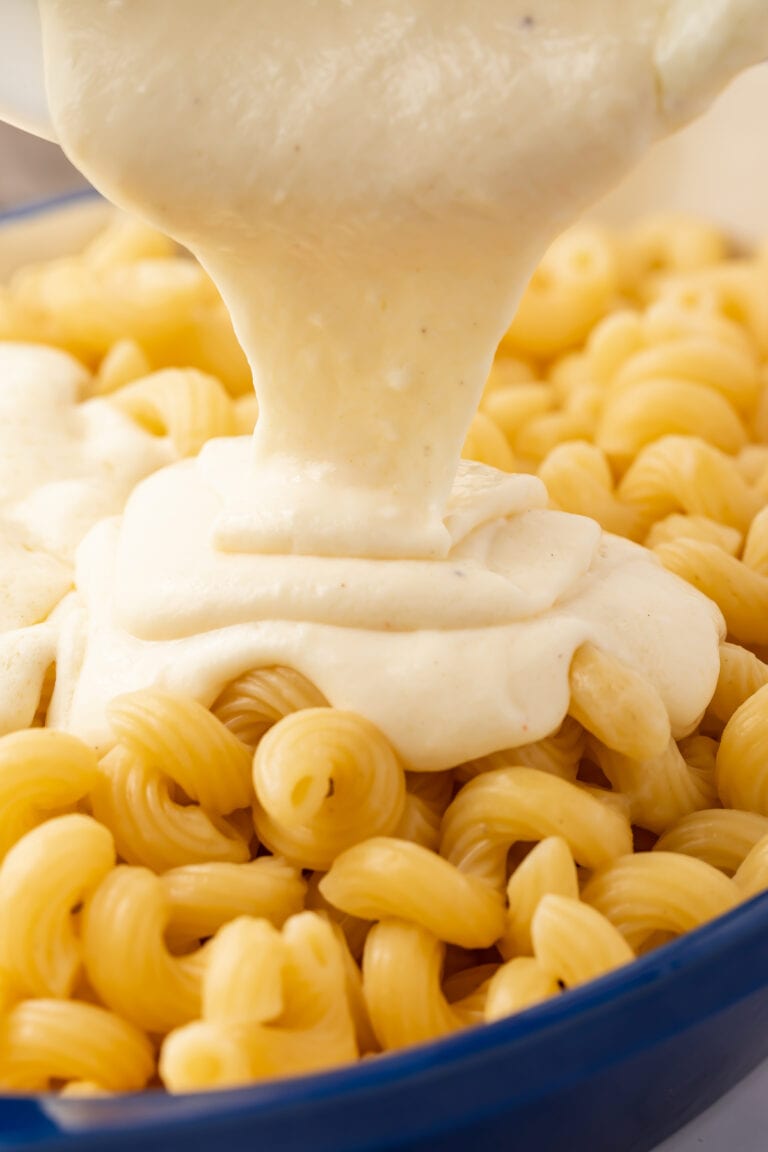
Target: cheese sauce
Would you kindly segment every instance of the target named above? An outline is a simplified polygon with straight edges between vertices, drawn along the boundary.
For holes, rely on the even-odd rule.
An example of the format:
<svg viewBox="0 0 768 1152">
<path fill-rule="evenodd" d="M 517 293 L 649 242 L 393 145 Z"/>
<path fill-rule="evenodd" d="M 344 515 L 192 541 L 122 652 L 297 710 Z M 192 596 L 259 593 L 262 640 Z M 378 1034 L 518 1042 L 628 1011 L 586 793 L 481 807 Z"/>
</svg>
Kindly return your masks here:
<svg viewBox="0 0 768 1152">
<path fill-rule="evenodd" d="M 309 0 L 301 5 L 249 0 L 41 0 L 48 88 L 55 133 L 72 159 L 111 200 L 143 216 L 189 247 L 215 277 L 253 370 L 260 413 L 254 439 L 211 442 L 198 459 L 163 470 L 137 488 L 121 521 L 99 524 L 78 554 L 77 591 L 65 604 L 51 720 L 106 743 L 105 705 L 111 695 L 157 683 L 211 702 L 225 682 L 252 666 L 280 662 L 301 669 L 338 706 L 352 708 L 379 723 L 411 766 L 433 770 L 555 730 L 568 708 L 568 667 L 575 648 L 588 639 L 645 673 L 667 704 L 675 735 L 691 730 L 715 688 L 722 619 L 712 604 L 661 568 L 647 551 L 606 535 L 591 521 L 546 510 L 545 489 L 529 476 L 509 477 L 478 466 L 457 468 L 462 443 L 496 348 L 534 265 L 553 236 L 624 172 L 659 136 L 705 105 L 727 78 L 768 50 L 768 18 L 761 0 L 699 2 L 652 0 L 398 0 L 383 6 L 352 0 Z"/>
</svg>

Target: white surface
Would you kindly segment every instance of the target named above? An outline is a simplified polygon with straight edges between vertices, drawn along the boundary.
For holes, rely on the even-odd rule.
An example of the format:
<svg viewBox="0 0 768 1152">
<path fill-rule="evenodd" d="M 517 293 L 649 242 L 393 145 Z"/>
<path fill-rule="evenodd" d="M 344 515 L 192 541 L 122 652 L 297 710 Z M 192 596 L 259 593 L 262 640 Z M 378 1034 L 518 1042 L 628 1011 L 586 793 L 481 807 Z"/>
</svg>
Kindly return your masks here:
<svg viewBox="0 0 768 1152">
<path fill-rule="evenodd" d="M 768 1144 L 768 1061 L 757 1069 L 716 1104 L 658 1147 L 656 1152 L 764 1152 Z"/>
</svg>

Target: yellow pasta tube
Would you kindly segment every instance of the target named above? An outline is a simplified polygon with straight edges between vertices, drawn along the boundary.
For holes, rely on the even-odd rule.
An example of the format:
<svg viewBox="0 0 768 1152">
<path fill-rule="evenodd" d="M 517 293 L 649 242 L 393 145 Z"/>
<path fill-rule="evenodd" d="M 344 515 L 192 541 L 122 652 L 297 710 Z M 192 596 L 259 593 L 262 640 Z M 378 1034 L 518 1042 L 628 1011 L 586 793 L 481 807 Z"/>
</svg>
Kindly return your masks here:
<svg viewBox="0 0 768 1152">
<path fill-rule="evenodd" d="M 103 359 L 93 380 L 92 393 L 99 396 L 108 395 L 141 378 L 149 376 L 151 372 L 151 366 L 141 346 L 133 339 L 122 339 L 115 342 L 109 349 Z"/>
<path fill-rule="evenodd" d="M 479 462 L 498 469 L 510 472 L 514 470 L 514 457 L 503 431 L 486 412 L 478 411 L 474 415 L 462 449 L 462 458 Z"/>
<path fill-rule="evenodd" d="M 653 850 L 680 853 L 695 857 L 733 876 L 754 847 L 763 837 L 768 836 L 768 816 L 731 809 L 709 809 L 690 814 L 682 818 L 662 835 Z"/>
<path fill-rule="evenodd" d="M 321 870 L 328 868 L 337 855 L 361 840 L 394 832 L 402 818 L 405 800 L 405 773 L 388 741 L 373 724 L 358 715 L 331 708 L 316 708 L 293 713 L 279 722 L 261 740 L 254 760 L 253 777 L 257 800 L 253 813 L 258 835 L 272 851 L 301 866 Z"/>
<path fill-rule="evenodd" d="M 221 383 L 213 377 L 191 368 L 167 368 L 125 385 L 109 395 L 109 402 L 153 434 L 168 436 L 180 457 L 196 455 L 205 442 L 215 437 L 234 435 L 237 429 L 234 404 Z"/>
<path fill-rule="evenodd" d="M 558 445 L 544 458 L 539 467 L 538 474 L 547 487 L 550 496 L 558 508 L 571 513 L 588 516 L 598 521 L 604 530 L 635 540 L 643 539 L 648 522 L 637 509 L 623 502 L 617 497 L 611 468 L 605 453 L 594 444 L 580 439 Z"/>
<path fill-rule="evenodd" d="M 502 343 L 504 351 L 519 352 L 538 357 L 551 357 L 579 344 L 608 307 L 615 288 L 615 272 L 611 246 L 604 234 L 593 226 L 582 224 L 566 232 L 555 241 L 543 258 L 520 303 L 517 314 Z"/>
<path fill-rule="evenodd" d="M 734 880 L 744 899 L 750 898 L 768 889 L 768 834 L 754 845 L 735 873 Z"/>
<path fill-rule="evenodd" d="M 684 579 L 717 603 L 725 618 L 729 634 L 740 643 L 754 646 L 768 644 L 768 577 L 755 571 L 714 545 L 688 539 L 660 545 L 655 551 L 666 568 Z"/>
<path fill-rule="evenodd" d="M 571 694 L 570 715 L 605 745 L 624 755 L 641 760 L 660 753 L 668 746 L 671 734 L 669 717 L 665 705 L 656 690 L 639 674 L 618 660 L 591 644 L 582 644 L 572 658 L 569 678 Z"/>
<path fill-rule="evenodd" d="M 732 458 L 696 437 L 666 435 L 642 450 L 628 469 L 618 488 L 618 497 L 653 521 L 675 512 L 704 516 L 745 532 L 764 500 L 758 491 L 744 480 Z"/>
<path fill-rule="evenodd" d="M 658 379 L 691 381 L 712 389 L 718 393 L 742 414 L 748 414 L 755 408 L 760 392 L 759 364 L 756 357 L 748 348 L 735 346 L 716 337 L 702 333 L 684 335 L 637 351 L 622 363 L 612 380 L 611 388 L 615 394 L 644 381 Z M 666 409 L 663 401 L 659 406 L 661 411 Z"/>
<path fill-rule="evenodd" d="M 214 862 L 184 866 L 170 870 L 160 877 L 161 886 L 168 903 L 168 937 L 176 944 L 186 944 L 212 936 L 228 922 L 244 915 L 267 920 L 279 928 L 291 916 L 303 910 L 306 885 L 299 870 L 279 858 L 261 857 L 255 860 L 241 864 Z"/>
<path fill-rule="evenodd" d="M 169 920 L 169 905 L 160 879 L 145 869 L 120 866 L 110 873 L 85 905 L 82 924 L 84 961 L 89 981 L 103 1003 L 136 1026 L 150 1032 L 164 1033 L 199 1016 L 204 956 L 199 952 L 181 957 L 172 956 L 163 937 Z"/>
<path fill-rule="evenodd" d="M 160 770 L 174 781 L 187 796 L 211 811 L 225 814 L 248 805 L 252 798 L 250 779 L 251 755 L 250 750 L 234 736 L 205 708 L 193 699 L 155 690 L 145 690 L 119 697 L 108 706 L 108 720 L 120 742 L 145 766 Z"/>
<path fill-rule="evenodd" d="M 480 879 L 464 874 L 440 856 L 416 844 L 394 839 L 373 838 L 355 846 L 339 856 L 320 883 L 320 891 L 330 903 L 350 914 L 368 920 L 381 920 L 394 917 L 421 925 L 440 939 L 467 948 L 481 948 L 489 946 L 502 935 L 504 927 L 504 913 L 502 895 Z"/>
<path fill-rule="evenodd" d="M 586 743 L 584 729 L 571 717 L 567 716 L 558 731 L 536 742 L 511 749 L 495 752 L 476 760 L 465 763 L 454 770 L 456 778 L 463 782 L 487 771 L 518 766 L 532 767 L 570 781 L 576 779 Z"/>
<path fill-rule="evenodd" d="M 254 749 L 267 730 L 288 714 L 305 709 L 327 706 L 327 701 L 315 686 L 298 672 L 288 667 L 276 666 L 251 670 L 228 685 L 213 705 L 211 711 L 239 740 Z"/>
<path fill-rule="evenodd" d="M 99 782 L 92 794 L 93 811 L 98 820 L 112 831 L 119 855 L 127 863 L 147 867 L 157 872 L 185 865 L 206 862 L 228 862 L 240 863 L 250 860 L 248 840 L 227 820 L 196 805 L 181 803 L 170 794 L 175 782 L 160 772 L 147 766 L 119 745 L 101 761 Z"/>
<path fill-rule="evenodd" d="M 98 761 L 93 751 L 81 741 L 64 733 L 42 729 L 14 733 L 0 738 L 0 861 L 19 839 L 59 809 L 65 808 L 86 796 L 99 779 Z"/>
<path fill-rule="evenodd" d="M 714 695 L 707 711 L 725 725 L 733 714 L 751 696 L 768 683 L 768 665 L 748 650 L 732 643 L 725 643 L 720 646 L 720 671 Z"/>
<path fill-rule="evenodd" d="M 397 1049 L 447 1035 L 463 1027 L 460 1017 L 448 1003 L 442 991 L 441 978 L 445 945 L 424 927 L 392 918 L 376 925 L 371 931 L 366 944 L 363 962 L 363 987 L 372 1025 L 381 1048 L 385 1050 Z"/>
<path fill-rule="evenodd" d="M 209 1089 L 280 1076 L 315 1071 L 354 1060 L 358 1054 L 353 1017 L 347 999 L 347 977 L 343 953 L 330 925 L 312 913 L 303 913 L 286 922 L 282 935 L 282 964 L 273 949 L 272 929 L 260 941 L 265 954 L 255 959 L 250 954 L 255 944 L 253 930 L 237 922 L 222 930 L 222 942 L 214 941 L 205 978 L 205 1019 L 172 1032 L 163 1043 L 160 1061 L 161 1076 L 170 1091 Z M 261 1011 L 278 1008 L 274 978 L 279 966 L 281 970 L 282 1012 L 272 1020 L 263 1023 L 254 1018 Z M 265 990 L 249 989 L 248 973 L 253 974 L 270 972 Z M 239 972 L 243 959 L 247 961 L 245 979 L 238 973 L 235 986 L 228 991 L 229 980 Z M 221 998 L 208 997 L 208 986 L 217 985 Z M 251 1015 L 250 1021 L 234 1020 L 235 1014 L 244 1011 Z"/>
<path fill-rule="evenodd" d="M 723 732 L 716 762 L 717 786 L 721 801 L 728 807 L 742 809 L 768 816 L 768 761 L 765 754 L 768 738 L 768 686 L 764 686 L 745 701 L 732 716 Z"/>
<path fill-rule="evenodd" d="M 735 453 L 747 443 L 747 432 L 734 407 L 718 392 L 705 385 L 688 380 L 661 377 L 640 381 L 609 392 L 596 433 L 596 443 L 613 459 L 626 465 L 642 448 L 666 435 L 696 436 L 724 452 Z"/>
<path fill-rule="evenodd" d="M 577 863 L 590 868 L 596 868 L 631 850 L 632 838 L 629 822 L 625 814 L 576 785 L 535 769 L 516 767 L 486 773 L 465 785 L 447 810 L 444 819 L 441 851 L 445 857 L 463 871 L 491 883 L 501 891 L 506 883 L 506 858 L 510 847 L 518 841 L 536 841 L 559 835 L 565 839 Z"/>
<path fill-rule="evenodd" d="M 533 956 L 520 956 L 510 960 L 499 968 L 489 983 L 486 995 L 484 1017 L 487 1023 L 515 1014 L 560 994 L 560 987 L 556 978 L 544 970 Z"/>
<path fill-rule="evenodd" d="M 72 913 L 115 865 L 114 842 L 108 830 L 89 817 L 74 814 L 55 818 L 28 833 L 8 853 L 0 869 L 0 964 L 25 994 L 42 997 L 67 997 L 71 994 L 81 968 L 81 948 Z"/>
<path fill-rule="evenodd" d="M 579 886 L 575 862 L 566 841 L 560 837 L 554 836 L 545 839 L 535 846 L 513 873 L 507 885 L 508 912 L 506 930 L 496 946 L 507 960 L 519 955 L 533 955 L 533 943 L 531 935 L 531 924 L 537 908 L 545 894 L 558 894 L 578 900 Z"/>
<path fill-rule="evenodd" d="M 734 556 L 740 551 L 742 543 L 742 534 L 735 529 L 703 516 L 685 515 L 677 512 L 652 525 L 644 541 L 644 546 L 650 549 L 682 539 L 691 539 L 714 545 Z"/>
<path fill-rule="evenodd" d="M 86 1081 L 108 1091 L 121 1092 L 137 1091 L 145 1087 L 155 1071 L 152 1045 L 143 1033 L 124 1020 L 101 1007 L 74 1001 L 50 999 L 36 999 L 22 1002 L 0 1018 L 0 1087 L 16 1091 L 45 1091 L 60 1081 Z"/>
<path fill-rule="evenodd" d="M 632 822 L 655 832 L 662 832 L 688 813 L 711 807 L 717 801 L 713 767 L 710 762 L 702 766 L 693 762 L 689 763 L 674 740 L 670 740 L 662 755 L 639 759 L 624 756 L 596 742 L 592 746 L 592 755 L 615 789 L 628 799 Z"/>
<path fill-rule="evenodd" d="M 266 1023 L 280 1016 L 284 1008 L 284 970 L 288 960 L 288 951 L 280 932 L 266 920 L 241 917 L 223 927 L 212 942 L 208 951 L 206 972 L 203 984 L 202 1015 L 204 1019 L 221 1023 Z"/>
<path fill-rule="evenodd" d="M 572 897 L 551 893 L 543 897 L 534 914 L 531 926 L 531 933 L 535 958 L 543 970 L 568 988 L 575 987 L 634 960 L 634 954 L 628 943 L 614 925 L 596 909 Z"/>
<path fill-rule="evenodd" d="M 721 915 L 735 906 L 741 897 L 735 882 L 701 860 L 669 852 L 645 852 L 622 857 L 595 873 L 583 890 L 582 899 L 607 917 L 635 951 L 656 932 L 681 934 Z"/>
</svg>

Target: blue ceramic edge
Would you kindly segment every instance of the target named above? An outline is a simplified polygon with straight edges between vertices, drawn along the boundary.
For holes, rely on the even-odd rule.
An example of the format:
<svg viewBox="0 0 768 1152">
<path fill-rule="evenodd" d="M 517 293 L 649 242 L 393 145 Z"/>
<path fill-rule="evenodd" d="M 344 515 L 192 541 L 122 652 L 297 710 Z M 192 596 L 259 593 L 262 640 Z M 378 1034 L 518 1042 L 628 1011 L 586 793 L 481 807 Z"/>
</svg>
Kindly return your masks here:
<svg viewBox="0 0 768 1152">
<path fill-rule="evenodd" d="M 87 187 L 56 196 L 29 201 L 4 210 L 0 212 L 0 227 L 4 226 L 58 209 L 65 208 L 85 201 L 102 199 L 95 189 Z"/>
</svg>

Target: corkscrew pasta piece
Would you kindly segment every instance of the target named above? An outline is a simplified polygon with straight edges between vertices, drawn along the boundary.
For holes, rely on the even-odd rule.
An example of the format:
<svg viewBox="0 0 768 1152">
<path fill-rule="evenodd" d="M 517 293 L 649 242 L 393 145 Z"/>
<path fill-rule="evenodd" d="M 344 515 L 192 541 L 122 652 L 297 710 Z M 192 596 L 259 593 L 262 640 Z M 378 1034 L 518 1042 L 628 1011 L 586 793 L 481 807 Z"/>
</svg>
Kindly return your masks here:
<svg viewBox="0 0 768 1152">
<path fill-rule="evenodd" d="M 362 956 L 365 941 L 371 926 L 371 922 L 344 912 L 331 903 L 323 894 L 320 887 L 326 873 L 314 872 L 308 882 L 305 906 L 307 910 L 315 911 L 325 916 L 333 926 L 341 931 L 347 944 L 347 948 L 355 960 L 359 961 Z"/>
<path fill-rule="evenodd" d="M 732 458 L 696 437 L 666 435 L 642 450 L 627 470 L 619 485 L 618 495 L 621 500 L 635 507 L 652 521 L 676 512 L 705 516 L 745 532 L 763 503 L 763 496 L 744 480 Z"/>
<path fill-rule="evenodd" d="M 724 452 L 734 454 L 747 444 L 747 431 L 733 406 L 717 391 L 695 381 L 668 377 L 655 377 L 611 390 L 607 395 L 595 438 L 598 445 L 613 460 L 625 468 L 642 448 L 665 435 L 683 435 L 699 437 Z"/>
<path fill-rule="evenodd" d="M 279 858 L 261 857 L 245 863 L 214 862 L 184 866 L 167 871 L 159 879 L 168 904 L 169 916 L 167 936 L 174 944 L 185 947 L 194 941 L 211 937 L 228 922 L 244 915 L 264 919 L 279 928 L 289 917 L 303 910 L 306 886 L 299 870 Z"/>
<path fill-rule="evenodd" d="M 754 847 L 763 837 L 768 836 L 768 817 L 751 812 L 717 808 L 696 812 L 684 817 L 666 831 L 655 844 L 654 850 L 680 853 L 695 857 L 733 876 Z"/>
<path fill-rule="evenodd" d="M 768 834 L 759 840 L 751 849 L 734 875 L 734 880 L 744 899 L 755 896 L 768 889 Z"/>
<path fill-rule="evenodd" d="M 531 933 L 531 925 L 538 906 L 545 895 L 557 894 L 576 900 L 579 895 L 579 882 L 574 860 L 567 843 L 561 836 L 551 836 L 539 842 L 512 873 L 507 885 L 507 922 L 504 934 L 496 944 L 504 959 L 535 954 Z"/>
<path fill-rule="evenodd" d="M 465 785 L 444 814 L 441 850 L 443 855 L 465 873 L 482 879 L 502 891 L 506 883 L 506 857 L 511 846 L 518 841 L 536 841 L 559 835 L 565 839 L 577 863 L 589 868 L 595 868 L 631 850 L 631 830 L 627 816 L 606 798 L 605 802 L 582 787 L 537 770 L 523 767 L 515 767 L 485 773 Z"/>
<path fill-rule="evenodd" d="M 152 368 L 142 348 L 134 339 L 120 339 L 111 346 L 102 360 L 92 381 L 91 394 L 98 396 L 108 395 L 134 382 L 151 374 Z"/>
<path fill-rule="evenodd" d="M 604 452 L 595 445 L 586 441 L 578 440 L 556 446 L 544 459 L 538 469 L 538 474 L 547 487 L 551 499 L 558 508 L 571 513 L 588 516 L 598 521 L 604 530 L 638 541 L 644 536 L 648 523 L 638 510 L 618 499 L 609 462 Z"/>
<path fill-rule="evenodd" d="M 148 767 L 162 769 L 188 796 L 210 810 L 226 814 L 248 805 L 252 798 L 250 780 L 251 752 L 205 708 L 192 699 L 156 690 L 145 690 L 119 697 L 108 706 L 108 719 L 117 738 L 135 757 Z"/>
<path fill-rule="evenodd" d="M 0 1088 L 13 1091 L 35 1092 L 48 1091 L 54 1084 L 62 1082 L 90 1082 L 99 1089 L 114 1092 L 138 1091 L 146 1086 L 154 1073 L 155 1063 L 152 1045 L 142 1032 L 126 1021 L 101 1007 L 76 1001 L 43 998 L 23 1001 L 0 1017 Z"/>
<path fill-rule="evenodd" d="M 0 965 L 24 995 L 61 998 L 70 997 L 81 970 L 82 946 L 74 917 L 76 908 L 115 866 L 114 844 L 109 831 L 90 817 L 78 814 L 70 814 L 53 819 L 27 833 L 8 853 L 0 869 Z"/>
<path fill-rule="evenodd" d="M 330 903 L 348 913 L 366 920 L 375 921 L 396 917 L 422 926 L 442 940 L 467 948 L 483 948 L 491 945 L 503 934 L 505 918 L 502 895 L 483 880 L 460 871 L 442 857 L 416 844 L 394 839 L 370 838 L 339 855 L 320 884 L 320 891 Z"/>
<path fill-rule="evenodd" d="M 405 804 L 402 817 L 394 834 L 397 838 L 414 842 L 434 851 L 438 850 L 442 815 L 453 795 L 453 773 L 449 771 L 432 773 L 406 773 L 406 789 Z"/>
<path fill-rule="evenodd" d="M 260 741 L 253 764 L 253 780 L 256 793 L 254 819 L 259 838 L 274 852 L 303 867 L 325 870 L 342 851 L 365 839 L 394 832 L 403 816 L 405 800 L 405 773 L 387 739 L 367 720 L 354 714 L 331 708 L 315 708 L 293 713 L 274 726 Z"/>
<path fill-rule="evenodd" d="M 516 316 L 502 342 L 502 350 L 540 357 L 551 357 L 579 344 L 607 309 L 615 292 L 616 284 L 612 246 L 604 232 L 594 226 L 582 224 L 566 232 L 551 245 L 533 276 L 518 308 Z"/>
<path fill-rule="evenodd" d="M 644 381 L 659 379 L 694 382 L 716 392 L 744 417 L 754 412 L 760 393 L 761 385 L 758 358 L 750 348 L 734 346 L 731 342 L 718 339 L 716 335 L 703 332 L 698 334 L 689 334 L 654 344 L 630 354 L 618 367 L 610 382 L 611 391 L 616 394 Z M 660 407 L 663 412 L 665 405 L 663 401 Z"/>
<path fill-rule="evenodd" d="M 743 562 L 747 567 L 764 576 L 768 576 L 768 506 L 756 514 L 747 533 L 741 558 Z"/>
<path fill-rule="evenodd" d="M 489 1023 L 517 1013 L 560 994 L 560 986 L 555 978 L 543 969 L 533 956 L 518 956 L 500 966 L 491 980 L 486 993 L 484 1019 Z"/>
<path fill-rule="evenodd" d="M 227 686 L 213 705 L 211 711 L 236 737 L 251 748 L 255 748 L 267 730 L 284 717 L 300 710 L 327 706 L 327 701 L 315 686 L 298 672 L 288 667 L 277 666 L 253 670 L 240 677 Z"/>
<path fill-rule="evenodd" d="M 0 861 L 19 839 L 50 816 L 81 800 L 92 790 L 99 778 L 98 758 L 89 747 L 73 736 L 51 730 L 36 729 L 14 733 L 0 738 Z"/>
<path fill-rule="evenodd" d="M 199 1016 L 205 956 L 203 949 L 181 957 L 171 954 L 164 936 L 171 917 L 170 904 L 160 879 L 146 869 L 120 866 L 108 874 L 85 905 L 82 917 L 82 943 L 85 968 L 90 983 L 104 1005 L 147 1032 L 164 1033 Z"/>
<path fill-rule="evenodd" d="M 613 924 L 595 908 L 571 896 L 550 893 L 542 897 L 530 924 L 534 955 L 542 970 L 567 988 L 575 987 L 626 964 L 635 958 L 631 947 Z"/>
<path fill-rule="evenodd" d="M 462 449 L 462 458 L 479 462 L 503 471 L 514 471 L 515 464 L 512 451 L 503 432 L 489 416 L 482 411 L 477 411 L 473 418 Z"/>
<path fill-rule="evenodd" d="M 181 866 L 209 862 L 245 863 L 250 857 L 249 838 L 223 817 L 196 804 L 183 803 L 175 798 L 176 782 L 163 772 L 147 766 L 122 747 L 116 747 L 101 761 L 99 781 L 91 796 L 94 815 L 113 832 L 119 856 L 127 863 L 147 867 L 158 873 Z"/>
<path fill-rule="evenodd" d="M 681 934 L 723 914 L 735 906 L 741 897 L 736 883 L 702 860 L 669 852 L 645 852 L 621 857 L 595 873 L 582 891 L 582 899 L 603 914 L 620 932 L 635 952 L 656 932 Z"/>
<path fill-rule="evenodd" d="M 762 575 L 715 545 L 689 539 L 682 539 L 656 547 L 655 551 L 665 567 L 697 588 L 717 604 L 725 618 L 729 634 L 734 640 L 749 646 L 768 645 L 768 575 Z"/>
<path fill-rule="evenodd" d="M 620 661 L 591 644 L 583 644 L 576 651 L 571 662 L 569 682 L 571 694 L 570 715 L 605 745 L 626 756 L 639 759 L 659 754 L 667 747 L 671 734 L 669 717 L 665 706 L 656 690 L 639 674 Z"/>
<path fill-rule="evenodd" d="M 720 671 L 715 692 L 708 707 L 708 713 L 725 725 L 736 711 L 751 696 L 768 683 L 768 665 L 744 647 L 730 643 L 723 643 L 720 647 Z"/>
<path fill-rule="evenodd" d="M 363 962 L 363 986 L 371 1022 L 378 1042 L 383 1050 L 393 1050 L 445 1036 L 460 1029 L 463 1025 L 459 1015 L 446 999 L 441 984 L 445 945 L 425 927 L 397 919 L 387 919 L 374 926 L 367 939 Z"/>
<path fill-rule="evenodd" d="M 647 217 L 620 233 L 616 238 L 618 273 L 622 290 L 627 293 L 633 292 L 650 277 L 666 273 L 690 272 L 720 263 L 728 256 L 722 232 L 713 224 L 688 215 L 673 213 L 659 213 Z"/>
<path fill-rule="evenodd" d="M 531 744 L 497 752 L 459 766 L 454 772 L 455 778 L 463 783 L 487 771 L 516 766 L 525 766 L 538 769 L 571 781 L 576 779 L 586 742 L 584 729 L 571 716 L 566 716 L 560 728 L 551 735 Z"/>
<path fill-rule="evenodd" d="M 273 1077 L 321 1070 L 354 1060 L 358 1054 L 354 1024 L 346 993 L 346 973 L 343 953 L 330 925 L 314 914 L 305 912 L 287 921 L 277 942 L 272 926 L 256 927 L 261 922 L 235 921 L 222 930 L 212 944 L 204 980 L 203 1019 L 172 1032 L 163 1043 L 159 1065 L 164 1082 L 171 1091 L 187 1091 L 230 1086 Z"/>
<path fill-rule="evenodd" d="M 768 816 L 768 761 L 766 754 L 768 735 L 768 686 L 763 686 L 743 703 L 730 718 L 723 732 L 717 756 L 716 768 L 718 792 L 722 803 L 728 807 L 742 809 Z"/>
<path fill-rule="evenodd" d="M 236 428 L 234 403 L 218 380 L 195 369 L 167 368 L 128 384 L 110 394 L 109 399 L 112 404 L 152 434 L 168 436 L 181 457 L 196 455 L 205 442 L 215 437 L 234 435 Z"/>
<path fill-rule="evenodd" d="M 708 757 L 704 762 L 688 761 L 674 740 L 670 740 L 662 755 L 640 759 L 624 756 L 594 741 L 591 746 L 591 755 L 616 790 L 628 799 L 632 822 L 651 831 L 660 833 L 687 814 L 714 805 L 717 796 L 714 778 L 714 767 Z"/>
<path fill-rule="evenodd" d="M 743 539 L 742 534 L 737 530 L 707 517 L 674 513 L 652 525 L 643 542 L 645 547 L 650 549 L 682 539 L 690 539 L 715 545 L 734 557 L 741 551 Z"/>
</svg>

